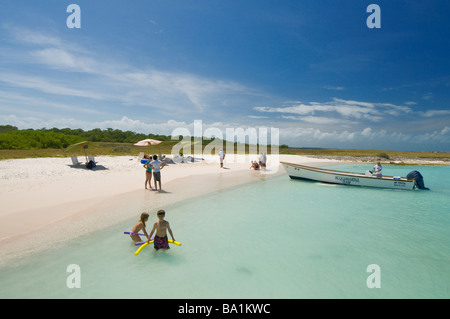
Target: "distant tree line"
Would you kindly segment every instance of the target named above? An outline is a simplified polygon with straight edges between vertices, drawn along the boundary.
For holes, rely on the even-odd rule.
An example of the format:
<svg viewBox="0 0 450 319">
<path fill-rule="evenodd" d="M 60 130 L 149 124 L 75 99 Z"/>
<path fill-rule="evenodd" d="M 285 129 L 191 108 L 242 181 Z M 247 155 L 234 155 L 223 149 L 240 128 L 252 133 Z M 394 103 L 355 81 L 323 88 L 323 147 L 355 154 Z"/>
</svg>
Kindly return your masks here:
<svg viewBox="0 0 450 319">
<path fill-rule="evenodd" d="M 75 129 L 65 128 L 61 129 L 55 128 L 48 129 L 44 128 L 35 130 L 31 129 L 19 130 L 17 127 L 9 125 L 0 125 L 0 149 L 14 149 L 18 150 L 35 149 L 62 149 L 74 144 L 82 141 L 99 142 L 134 143 L 143 139 L 150 138 L 168 142 L 172 137 L 163 135 L 137 133 L 130 131 L 125 131 L 109 128 L 105 130 L 98 129 L 98 128 L 86 131 L 79 129 Z"/>
</svg>

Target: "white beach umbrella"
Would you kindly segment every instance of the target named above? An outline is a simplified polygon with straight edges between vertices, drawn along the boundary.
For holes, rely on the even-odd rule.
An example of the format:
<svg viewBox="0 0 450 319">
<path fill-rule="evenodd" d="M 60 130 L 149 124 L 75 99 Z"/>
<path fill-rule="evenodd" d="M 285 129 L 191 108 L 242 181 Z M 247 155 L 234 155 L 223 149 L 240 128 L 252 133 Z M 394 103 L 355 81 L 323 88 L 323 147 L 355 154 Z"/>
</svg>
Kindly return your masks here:
<svg viewBox="0 0 450 319">
<path fill-rule="evenodd" d="M 149 147 L 153 145 L 158 145 L 163 142 L 163 141 L 152 139 L 146 139 L 139 141 L 133 145 L 138 146 L 149 146 Z M 158 147 L 159 149 L 159 146 Z"/>
</svg>

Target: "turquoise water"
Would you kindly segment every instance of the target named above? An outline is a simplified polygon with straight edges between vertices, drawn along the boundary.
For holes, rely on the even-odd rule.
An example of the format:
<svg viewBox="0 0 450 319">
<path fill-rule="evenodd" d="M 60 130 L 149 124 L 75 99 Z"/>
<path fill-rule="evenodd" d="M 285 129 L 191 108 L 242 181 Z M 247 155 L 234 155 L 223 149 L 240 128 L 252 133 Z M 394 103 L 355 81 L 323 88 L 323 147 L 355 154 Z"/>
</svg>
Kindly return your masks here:
<svg viewBox="0 0 450 319">
<path fill-rule="evenodd" d="M 176 239 L 183 243 L 182 247 L 172 245 L 170 251 L 156 251 L 151 247 L 144 248 L 138 256 L 134 256 L 136 248 L 123 233 L 131 228 L 137 220 L 130 220 L 47 251 L 9 263 L 0 269 L 0 298 L 450 298 L 450 217 L 449 213 L 450 183 L 450 166 L 394 166 L 384 165 L 385 175 L 405 175 L 414 168 L 421 172 L 430 191 L 404 191 L 328 185 L 312 182 L 292 181 L 285 175 L 219 192 L 166 207 L 166 218 L 171 224 Z M 66 282 L 69 275 L 66 267 L 73 263 L 80 267 L 80 288 L 68 288 Z M 381 288 L 367 288 L 367 278 L 373 274 L 367 271 L 367 266 L 377 264 L 380 272 L 375 274 Z M 368 165 L 340 165 L 332 168 L 364 172 Z"/>
</svg>

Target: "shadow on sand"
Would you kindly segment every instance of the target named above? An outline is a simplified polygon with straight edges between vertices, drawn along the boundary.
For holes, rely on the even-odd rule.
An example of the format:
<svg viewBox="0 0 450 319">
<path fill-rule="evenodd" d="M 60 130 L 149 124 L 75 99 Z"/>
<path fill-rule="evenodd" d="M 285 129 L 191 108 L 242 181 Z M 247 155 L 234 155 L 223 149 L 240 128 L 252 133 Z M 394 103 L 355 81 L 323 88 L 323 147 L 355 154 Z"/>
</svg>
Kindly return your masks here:
<svg viewBox="0 0 450 319">
<path fill-rule="evenodd" d="M 102 165 L 97 165 L 94 167 L 90 169 L 88 168 L 83 164 L 78 164 L 76 165 L 68 165 L 69 167 L 77 169 L 81 169 L 93 171 L 97 171 L 108 170 L 108 168 Z"/>
</svg>

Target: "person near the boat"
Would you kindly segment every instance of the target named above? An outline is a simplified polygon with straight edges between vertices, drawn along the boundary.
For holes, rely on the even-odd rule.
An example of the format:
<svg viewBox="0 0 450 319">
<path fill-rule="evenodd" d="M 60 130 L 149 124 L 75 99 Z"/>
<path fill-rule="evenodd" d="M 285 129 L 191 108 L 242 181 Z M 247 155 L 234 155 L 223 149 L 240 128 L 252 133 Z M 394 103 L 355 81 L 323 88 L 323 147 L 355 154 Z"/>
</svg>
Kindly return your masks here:
<svg viewBox="0 0 450 319">
<path fill-rule="evenodd" d="M 382 176 L 382 167 L 381 162 L 378 162 L 373 168 L 373 173 L 377 175 L 376 176 L 377 178 L 381 178 Z"/>
</svg>

